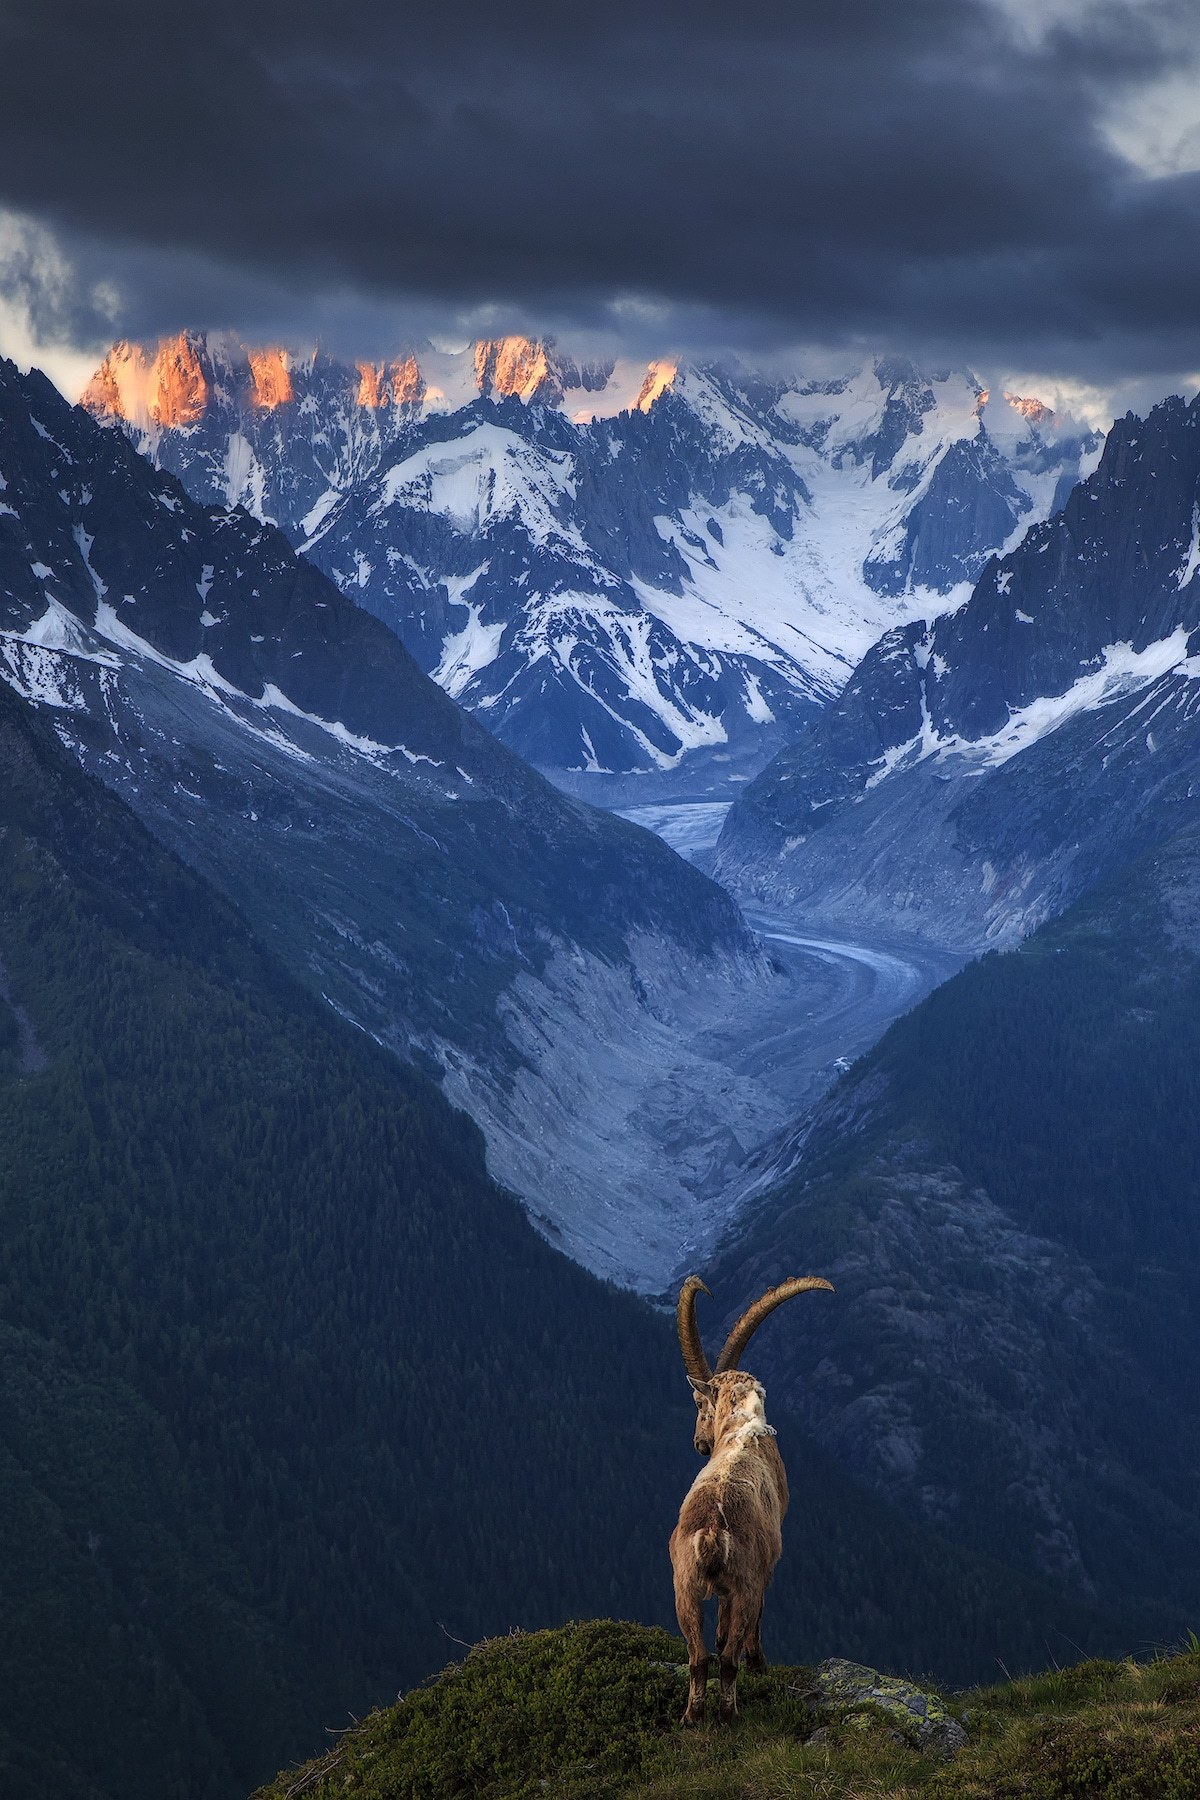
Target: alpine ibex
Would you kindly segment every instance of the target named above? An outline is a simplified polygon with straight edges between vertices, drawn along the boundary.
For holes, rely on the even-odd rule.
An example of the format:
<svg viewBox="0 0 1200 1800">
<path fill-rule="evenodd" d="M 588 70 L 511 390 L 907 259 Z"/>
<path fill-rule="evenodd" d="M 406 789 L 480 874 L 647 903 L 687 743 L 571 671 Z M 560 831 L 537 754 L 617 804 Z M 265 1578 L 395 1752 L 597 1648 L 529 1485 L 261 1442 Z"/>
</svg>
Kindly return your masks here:
<svg viewBox="0 0 1200 1800">
<path fill-rule="evenodd" d="M 720 1661 L 720 1719 L 736 1716 L 736 1677 L 742 1655 L 753 1670 L 767 1666 L 761 1643 L 761 1620 L 765 1591 L 782 1550 L 781 1524 L 788 1505 L 788 1485 L 772 1427 L 765 1422 L 763 1385 L 737 1366 L 755 1331 L 774 1309 L 797 1293 L 817 1289 L 833 1291 L 831 1283 L 819 1277 L 792 1278 L 771 1289 L 746 1310 L 730 1332 L 713 1371 L 708 1365 L 695 1318 L 696 1293 L 710 1291 L 697 1275 L 686 1278 L 676 1307 L 679 1342 L 697 1408 L 695 1447 L 708 1460 L 684 1500 L 670 1543 L 677 1617 L 689 1650 L 690 1692 L 682 1723 L 700 1724 L 704 1713 L 709 1663 L 704 1637 L 703 1602 L 718 1596 L 717 1650 Z"/>
</svg>

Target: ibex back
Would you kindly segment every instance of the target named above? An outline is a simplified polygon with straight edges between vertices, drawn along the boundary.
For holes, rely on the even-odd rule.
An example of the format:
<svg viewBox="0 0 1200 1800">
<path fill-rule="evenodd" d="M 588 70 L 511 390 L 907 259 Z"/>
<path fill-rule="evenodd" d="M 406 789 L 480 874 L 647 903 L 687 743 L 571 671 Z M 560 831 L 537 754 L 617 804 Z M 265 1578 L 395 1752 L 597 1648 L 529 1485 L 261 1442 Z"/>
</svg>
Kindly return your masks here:
<svg viewBox="0 0 1200 1800">
<path fill-rule="evenodd" d="M 765 1419 L 763 1385 L 736 1366 L 755 1329 L 776 1307 L 794 1294 L 816 1288 L 832 1291 L 830 1283 L 818 1277 L 795 1278 L 771 1290 L 743 1315 L 730 1334 L 713 1372 L 707 1363 L 695 1321 L 695 1294 L 708 1288 L 694 1275 L 683 1285 L 677 1313 L 681 1350 L 697 1404 L 696 1449 L 711 1459 L 688 1491 L 670 1542 L 678 1622 L 689 1647 L 690 1686 L 683 1724 L 696 1725 L 704 1718 L 709 1658 L 704 1639 L 703 1604 L 713 1596 L 719 1598 L 717 1648 L 720 1661 L 720 1718 L 727 1721 L 736 1715 L 736 1677 L 743 1654 L 752 1669 L 767 1666 L 761 1643 L 761 1622 L 765 1591 L 782 1550 L 781 1525 L 788 1506 L 788 1485 L 773 1431 Z"/>
</svg>

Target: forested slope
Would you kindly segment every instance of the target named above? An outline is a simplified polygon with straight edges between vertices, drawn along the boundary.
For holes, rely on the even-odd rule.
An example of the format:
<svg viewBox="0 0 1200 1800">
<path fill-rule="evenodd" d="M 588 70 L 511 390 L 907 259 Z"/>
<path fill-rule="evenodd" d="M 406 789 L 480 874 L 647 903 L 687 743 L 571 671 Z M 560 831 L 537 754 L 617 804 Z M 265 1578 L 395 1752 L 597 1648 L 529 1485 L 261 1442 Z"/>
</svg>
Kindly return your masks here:
<svg viewBox="0 0 1200 1800">
<path fill-rule="evenodd" d="M 992 955 L 966 969 L 895 1026 L 825 1101 L 794 1146 L 795 1170 L 759 1207 L 725 1253 L 719 1277 L 734 1298 L 781 1274 L 803 1247 L 835 1280 L 844 1303 L 827 1333 L 792 1308 L 764 1348 L 765 1371 L 834 1452 L 889 1496 L 953 1536 L 1138 1618 L 1147 1642 L 1187 1629 L 1200 1611 L 1200 1530 L 1194 1501 L 1200 1454 L 1200 1350 L 1194 1325 L 1200 1296 L 1200 1172 L 1195 1125 L 1200 1108 L 1200 828 L 1193 821 L 1008 955 Z"/>
<path fill-rule="evenodd" d="M 245 1782 L 260 1765 L 261 1741 L 313 1730 L 309 1705 L 334 1718 L 436 1662 L 450 1631 L 505 1628 L 516 1612 L 552 1617 L 596 1594 L 626 1605 L 648 1604 L 654 1496 L 672 1486 L 651 1418 L 629 1416 L 623 1397 L 666 1342 L 656 1322 L 546 1249 L 486 1177 L 476 1129 L 362 1036 L 330 1019 L 257 949 L 240 919 L 60 755 L 51 735 L 0 687 L 4 780 L 0 811 L 0 945 L 16 1012 L 5 1006 L 0 1071 L 0 1314 L 60 1348 L 93 1385 L 49 1392 L 44 1403 L 80 1454 L 78 1466 L 47 1471 L 12 1430 L 30 1484 L 57 1506 L 64 1534 L 98 1560 L 126 1556 L 93 1597 L 116 1632 L 115 1663 L 164 1670 L 144 1687 L 148 1743 L 125 1750 L 143 1785 L 110 1761 L 114 1740 L 80 1745 L 81 1765 L 108 1792 L 162 1794 L 191 1762 L 169 1690 Z M 29 1628 L 12 1641 L 26 1684 L 66 1702 L 80 1628 L 31 1577 Z M 181 1544 L 215 1587 L 212 1618 L 189 1618 L 131 1539 L 141 1504 L 155 1527 L 175 1518 Z M 105 1419 L 94 1443 L 73 1416 L 84 1402 Z M 54 1723 L 34 1706 L 18 1710 L 38 1739 Z M 18 1357 L 11 1370 L 18 1411 L 31 1409 Z M 129 1508 L 114 1495 L 134 1472 L 144 1492 Z M 113 1545 L 102 1520 L 115 1507 L 126 1543 Z M 167 1494 L 147 1495 L 159 1447 Z M 272 1653 L 231 1684 L 230 1669 L 255 1663 L 264 1633 Z M 620 1485 L 604 1479 L 609 1456 L 623 1468 Z M 235 1603 L 255 1608 L 253 1630 Z"/>
</svg>

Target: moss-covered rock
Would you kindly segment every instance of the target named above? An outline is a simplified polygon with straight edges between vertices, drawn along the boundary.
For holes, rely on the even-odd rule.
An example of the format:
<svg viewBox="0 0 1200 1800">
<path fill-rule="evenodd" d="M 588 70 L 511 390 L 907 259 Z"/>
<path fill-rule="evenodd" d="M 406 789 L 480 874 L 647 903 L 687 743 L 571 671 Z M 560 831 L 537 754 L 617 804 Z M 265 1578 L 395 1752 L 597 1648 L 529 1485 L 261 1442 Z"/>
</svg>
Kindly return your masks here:
<svg viewBox="0 0 1200 1800">
<path fill-rule="evenodd" d="M 898 1732 L 905 1742 L 936 1756 L 950 1757 L 968 1744 L 967 1733 L 939 1696 L 910 1682 L 847 1660 L 830 1658 L 818 1667 L 808 1699 L 818 1710 L 829 1706 L 845 1710 L 849 1723 L 881 1718 Z"/>
</svg>

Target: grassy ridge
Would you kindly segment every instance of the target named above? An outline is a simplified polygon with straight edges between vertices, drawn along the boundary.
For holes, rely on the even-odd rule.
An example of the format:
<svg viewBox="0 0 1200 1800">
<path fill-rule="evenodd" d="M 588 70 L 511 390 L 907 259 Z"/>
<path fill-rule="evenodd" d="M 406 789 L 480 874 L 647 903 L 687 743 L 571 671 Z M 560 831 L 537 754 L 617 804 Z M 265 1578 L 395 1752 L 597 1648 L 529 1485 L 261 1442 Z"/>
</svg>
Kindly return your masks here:
<svg viewBox="0 0 1200 1800">
<path fill-rule="evenodd" d="M 965 1725 L 970 1742 L 950 1761 L 922 1752 L 889 1718 L 868 1708 L 827 1706 L 812 1698 L 812 1671 L 787 1667 L 739 1677 L 739 1720 L 727 1729 L 710 1720 L 698 1732 L 685 1732 L 676 1723 L 686 1689 L 683 1646 L 677 1638 L 635 1626 L 598 1621 L 484 1643 L 425 1687 L 341 1735 L 323 1758 L 279 1776 L 255 1800 L 342 1800 L 532 1800 L 549 1790 L 564 1800 L 863 1800 L 886 1795 L 912 1800 L 1193 1800 L 1200 1787 L 1200 1646 L 1147 1663 L 1095 1661 L 953 1696 L 948 1709 Z"/>
</svg>

